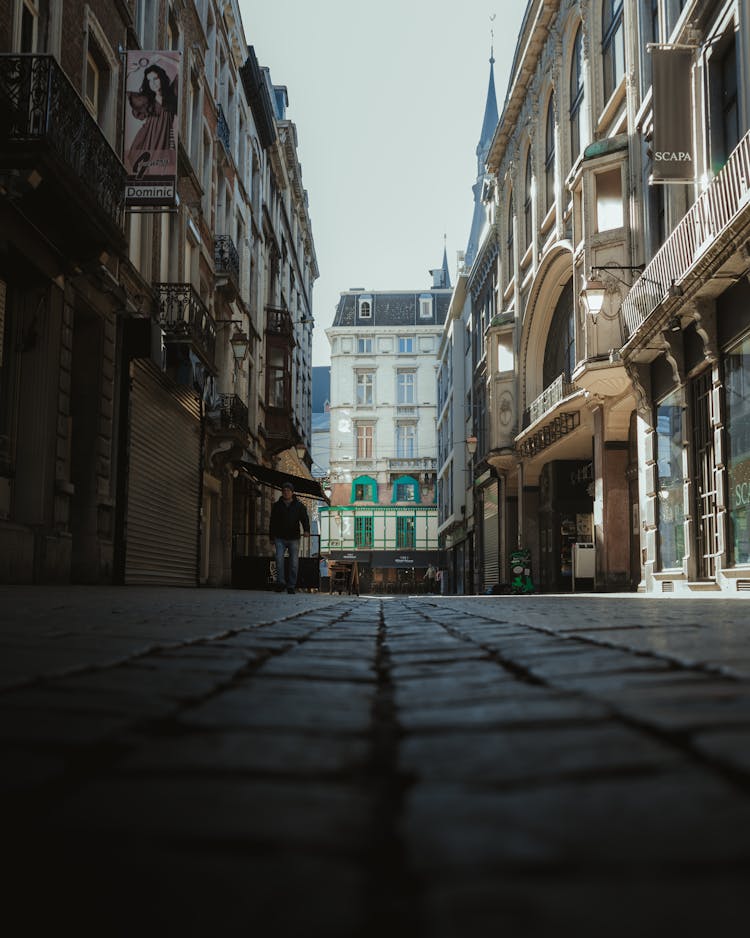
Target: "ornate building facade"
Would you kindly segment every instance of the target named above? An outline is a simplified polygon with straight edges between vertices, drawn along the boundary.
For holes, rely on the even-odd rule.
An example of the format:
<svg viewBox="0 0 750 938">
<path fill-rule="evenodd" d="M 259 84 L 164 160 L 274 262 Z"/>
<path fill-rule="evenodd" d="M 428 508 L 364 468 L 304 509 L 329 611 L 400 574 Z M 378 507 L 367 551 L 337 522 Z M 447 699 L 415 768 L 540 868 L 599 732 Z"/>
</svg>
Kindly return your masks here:
<svg viewBox="0 0 750 938">
<path fill-rule="evenodd" d="M 104 1 L 93 5 L 3 0 L 0 4 L 0 209 L 5 237 L 0 246 L 0 580 L 8 582 L 114 582 L 150 584 L 230 584 L 236 547 L 265 529 L 279 468 L 309 478 L 312 288 L 318 273 L 309 214 L 296 151 L 296 128 L 286 115 L 286 88 L 274 86 L 248 46 L 236 0 Z M 176 101 L 170 142 L 176 166 L 175 195 L 167 205 L 125 205 L 124 103 L 131 54 L 143 49 L 179 63 L 172 84 Z"/>
</svg>

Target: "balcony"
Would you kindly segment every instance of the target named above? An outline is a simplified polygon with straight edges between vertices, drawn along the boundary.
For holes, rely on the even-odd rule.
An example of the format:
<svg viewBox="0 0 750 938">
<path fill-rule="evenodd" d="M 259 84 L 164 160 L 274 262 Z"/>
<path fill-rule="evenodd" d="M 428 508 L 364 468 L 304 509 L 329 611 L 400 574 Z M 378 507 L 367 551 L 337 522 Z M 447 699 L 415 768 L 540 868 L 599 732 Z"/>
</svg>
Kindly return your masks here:
<svg viewBox="0 0 750 938">
<path fill-rule="evenodd" d="M 195 353 L 199 356 L 210 372 L 215 373 L 216 369 L 214 362 L 216 339 L 216 323 L 193 287 L 186 283 L 159 283 L 155 285 L 159 298 L 159 319 L 167 343 L 182 343 L 189 344 Z"/>
<path fill-rule="evenodd" d="M 387 459 L 388 470 L 393 471 L 402 471 L 406 470 L 419 471 L 436 471 L 437 467 L 437 459 L 434 457 L 415 457 L 396 457 Z"/>
<path fill-rule="evenodd" d="M 219 104 L 218 107 L 217 130 L 217 136 L 229 156 L 230 153 L 230 129 L 221 104 Z"/>
<path fill-rule="evenodd" d="M 82 260 L 95 257 L 106 248 L 121 250 L 126 246 L 123 223 L 126 176 L 125 168 L 68 78 L 52 56 L 20 55 L 0 55 L 0 186 L 29 221 L 65 256 Z"/>
<path fill-rule="evenodd" d="M 523 417 L 523 428 L 525 429 L 556 407 L 559 403 L 579 390 L 575 384 L 567 380 L 565 374 L 561 374 L 538 396 L 524 412 Z"/>
<path fill-rule="evenodd" d="M 217 288 L 227 287 L 235 295 L 239 293 L 240 283 L 240 260 L 238 251 L 231 238 L 226 235 L 215 236 L 214 245 L 214 255 L 215 271 L 217 279 Z"/>
<path fill-rule="evenodd" d="M 290 312 L 284 307 L 279 307 L 268 305 L 266 309 L 267 318 L 266 323 L 266 330 L 267 332 L 287 337 L 293 345 L 293 324 Z"/>
<path fill-rule="evenodd" d="M 232 430 L 236 430 L 245 433 L 249 432 L 249 414 L 247 406 L 244 403 L 237 395 L 225 394 L 221 394 L 220 424 L 223 429 Z"/>
<path fill-rule="evenodd" d="M 694 284 L 711 276 L 711 267 L 718 268 L 725 259 L 722 255 L 727 245 L 720 236 L 750 226 L 750 131 L 741 140 L 724 167 L 685 215 L 628 293 L 621 307 L 623 320 L 628 336 L 632 337 L 667 298 L 677 298 L 690 289 Z"/>
</svg>

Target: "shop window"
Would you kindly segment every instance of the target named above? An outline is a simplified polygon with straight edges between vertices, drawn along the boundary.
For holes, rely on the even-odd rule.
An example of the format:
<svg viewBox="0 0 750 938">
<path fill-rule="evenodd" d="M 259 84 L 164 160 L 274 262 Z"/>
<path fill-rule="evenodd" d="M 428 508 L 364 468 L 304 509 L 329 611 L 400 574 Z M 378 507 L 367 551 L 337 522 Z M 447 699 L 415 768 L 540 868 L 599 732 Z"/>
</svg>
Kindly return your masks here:
<svg viewBox="0 0 750 938">
<path fill-rule="evenodd" d="M 724 362 L 725 368 L 728 504 L 730 564 L 750 564 L 750 335 L 746 337 L 729 351 Z"/>
<path fill-rule="evenodd" d="M 354 534 L 355 548 L 362 549 L 372 549 L 374 542 L 374 520 L 372 516 L 363 517 L 359 516 L 355 517 L 354 528 Z"/>
<path fill-rule="evenodd" d="M 675 391 L 662 400 L 656 407 L 657 483 L 659 558 L 660 569 L 680 568 L 685 555 L 683 445 L 684 433 L 684 414 L 680 391 Z"/>
<path fill-rule="evenodd" d="M 601 232 L 622 227 L 624 223 L 624 217 L 621 172 L 619 168 L 596 174 L 595 179 L 597 222 L 597 231 Z"/>
<path fill-rule="evenodd" d="M 414 516 L 399 516 L 396 520 L 396 545 L 397 549 L 414 549 L 416 545 L 416 520 Z"/>
</svg>

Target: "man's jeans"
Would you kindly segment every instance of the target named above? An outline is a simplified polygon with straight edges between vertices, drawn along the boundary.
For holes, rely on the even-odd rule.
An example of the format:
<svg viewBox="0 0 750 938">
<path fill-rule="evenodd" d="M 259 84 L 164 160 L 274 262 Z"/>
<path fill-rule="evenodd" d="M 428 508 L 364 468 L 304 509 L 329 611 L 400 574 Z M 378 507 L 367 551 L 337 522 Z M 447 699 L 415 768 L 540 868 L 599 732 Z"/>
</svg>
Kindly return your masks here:
<svg viewBox="0 0 750 938">
<path fill-rule="evenodd" d="M 300 543 L 299 539 L 283 539 L 275 538 L 276 564 L 276 581 L 278 585 L 285 586 L 285 565 L 284 554 L 287 549 L 289 554 L 288 575 L 286 582 L 286 587 L 290 589 L 296 588 L 299 560 L 299 551 Z"/>
</svg>

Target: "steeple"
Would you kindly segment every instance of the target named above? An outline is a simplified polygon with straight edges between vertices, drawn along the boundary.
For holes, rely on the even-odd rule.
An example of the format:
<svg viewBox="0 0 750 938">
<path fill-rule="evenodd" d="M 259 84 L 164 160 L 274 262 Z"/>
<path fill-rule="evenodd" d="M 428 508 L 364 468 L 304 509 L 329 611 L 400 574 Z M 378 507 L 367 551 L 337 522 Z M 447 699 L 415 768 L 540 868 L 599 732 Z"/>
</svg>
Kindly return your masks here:
<svg viewBox="0 0 750 938">
<path fill-rule="evenodd" d="M 471 229 L 465 256 L 465 264 L 470 267 L 476 257 L 485 220 L 485 209 L 481 198 L 486 164 L 491 144 L 498 121 L 498 113 L 494 77 L 494 43 L 491 47 L 489 82 L 480 139 L 476 149 L 477 159 L 477 180 L 472 188 L 474 195 L 474 211 Z"/>
<path fill-rule="evenodd" d="M 430 273 L 433 279 L 433 288 L 451 288 L 451 284 L 447 256 L 447 235 L 444 235 L 444 253 L 441 267 L 430 270 Z"/>
</svg>

